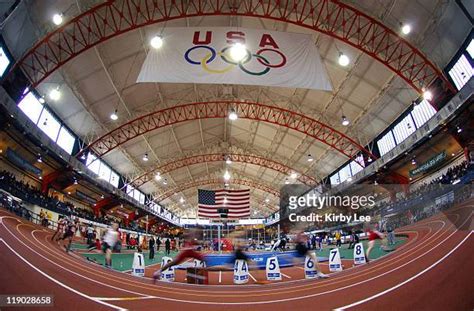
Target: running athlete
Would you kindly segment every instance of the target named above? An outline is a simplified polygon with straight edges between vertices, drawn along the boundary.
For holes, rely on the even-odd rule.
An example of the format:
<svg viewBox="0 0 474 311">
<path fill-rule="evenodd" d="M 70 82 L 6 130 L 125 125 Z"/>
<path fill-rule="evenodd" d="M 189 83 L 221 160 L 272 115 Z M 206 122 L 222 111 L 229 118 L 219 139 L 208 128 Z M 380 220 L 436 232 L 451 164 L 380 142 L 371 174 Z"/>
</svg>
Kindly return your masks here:
<svg viewBox="0 0 474 311">
<path fill-rule="evenodd" d="M 184 246 L 181 250 L 179 254 L 170 262 L 159 268 L 161 269 L 154 272 L 153 276 L 154 282 L 159 278 L 162 272 L 173 266 L 178 265 L 183 262 L 188 258 L 192 258 L 206 263 L 205 257 L 197 250 L 200 248 L 200 242 L 198 239 L 198 231 L 195 229 L 193 229 L 184 234 Z"/>
<path fill-rule="evenodd" d="M 368 264 L 369 260 L 369 257 L 370 253 L 374 247 L 375 245 L 375 241 L 378 239 L 383 239 L 384 237 L 384 235 L 380 232 L 376 230 L 371 230 L 373 229 L 369 227 L 368 231 L 367 229 L 368 240 L 369 240 L 367 249 L 365 257 L 366 257 L 366 261 Z"/>
<path fill-rule="evenodd" d="M 119 239 L 118 224 L 114 222 L 111 227 L 111 228 L 108 229 L 103 238 L 102 249 L 105 255 L 105 267 L 110 268 L 111 268 L 112 264 L 112 260 L 111 255 L 112 255 L 112 251 L 117 250 L 119 243 Z"/>
<path fill-rule="evenodd" d="M 314 263 L 317 270 L 317 276 L 320 278 L 328 278 L 329 276 L 321 272 L 321 271 L 316 254 L 308 249 L 307 244 L 308 237 L 302 232 L 297 235 L 296 240 L 296 255 L 295 260 L 299 260 L 296 258 L 302 258 L 304 259 L 307 255 L 311 258 Z"/>
<path fill-rule="evenodd" d="M 57 229 L 53 236 L 52 235 L 51 241 L 55 241 L 55 237 L 56 237 L 56 241 L 58 241 L 62 234 L 63 234 L 66 221 L 64 217 L 65 216 L 60 215 L 58 218 L 57 227 Z"/>
<path fill-rule="evenodd" d="M 64 246 L 66 250 L 67 253 L 68 251 L 69 253 L 72 242 L 74 236 L 79 225 L 79 220 L 77 219 L 73 220 L 75 221 L 70 220 L 65 226 L 66 226 L 66 231 L 64 235 L 60 240 L 66 240 L 67 238 L 68 244 Z"/>
</svg>

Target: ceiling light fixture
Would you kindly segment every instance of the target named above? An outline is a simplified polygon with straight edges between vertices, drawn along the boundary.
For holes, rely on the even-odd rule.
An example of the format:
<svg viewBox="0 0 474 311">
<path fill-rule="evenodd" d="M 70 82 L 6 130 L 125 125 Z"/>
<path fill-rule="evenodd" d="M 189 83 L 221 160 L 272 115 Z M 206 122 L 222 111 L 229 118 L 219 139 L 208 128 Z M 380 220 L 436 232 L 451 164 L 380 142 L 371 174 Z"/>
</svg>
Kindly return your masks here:
<svg viewBox="0 0 474 311">
<path fill-rule="evenodd" d="M 404 35 L 408 35 L 411 31 L 412 30 L 410 25 L 408 24 L 404 24 L 401 26 L 401 30 Z"/>
<path fill-rule="evenodd" d="M 223 176 L 224 180 L 228 181 L 228 179 L 229 181 L 231 177 L 229 172 L 227 171 L 226 170 Z"/>
<path fill-rule="evenodd" d="M 350 123 L 350 121 L 344 116 L 342 116 L 342 120 L 341 124 L 344 126 L 348 126 Z"/>
<path fill-rule="evenodd" d="M 314 159 L 311 154 L 308 154 L 307 161 L 310 162 L 314 161 Z"/>
<path fill-rule="evenodd" d="M 159 172 L 155 175 L 155 180 L 159 181 L 159 180 L 163 179 L 162 178 Z"/>
<path fill-rule="evenodd" d="M 228 116 L 229 120 L 232 120 L 233 121 L 238 119 L 238 116 L 234 108 L 231 108 Z"/>
<path fill-rule="evenodd" d="M 414 157 L 411 162 L 412 165 L 416 165 L 416 161 Z"/>
<path fill-rule="evenodd" d="M 232 164 L 232 161 L 230 157 L 228 155 L 226 158 L 226 164 L 228 164 L 228 165 Z"/>
<path fill-rule="evenodd" d="M 432 93 L 428 90 L 424 90 L 423 93 L 423 98 L 426 100 L 431 101 L 433 97 Z"/>
<path fill-rule="evenodd" d="M 339 65 L 344 66 L 342 67 L 347 67 L 345 66 L 349 65 L 350 61 L 349 57 L 341 52 L 340 51 L 338 61 Z"/>
<path fill-rule="evenodd" d="M 43 162 L 42 159 L 41 155 L 39 154 L 38 153 L 37 161 L 38 163 L 42 163 Z"/>
<path fill-rule="evenodd" d="M 45 99 L 44 96 L 42 96 L 38 99 L 39 103 L 44 104 L 45 103 Z"/>
<path fill-rule="evenodd" d="M 162 47 L 163 43 L 163 40 L 161 36 L 160 35 L 156 35 L 150 40 L 150 44 L 154 49 L 158 49 Z"/>
<path fill-rule="evenodd" d="M 457 128 L 457 133 L 461 133 L 462 131 L 462 127 L 461 129 L 458 125 L 456 128 Z"/>
<path fill-rule="evenodd" d="M 232 45 L 230 49 L 230 55 L 232 59 L 236 62 L 240 62 L 245 58 L 247 54 L 247 50 L 245 45 L 241 43 L 236 43 Z"/>
<path fill-rule="evenodd" d="M 56 13 L 55 15 L 54 13 L 52 20 L 54 24 L 58 26 L 63 23 L 63 14 L 61 13 Z"/>
<path fill-rule="evenodd" d="M 290 184 L 290 180 L 289 182 L 288 178 L 285 179 L 285 184 Z"/>
<path fill-rule="evenodd" d="M 167 185 L 167 179 L 164 179 L 163 184 L 166 185 Z"/>
<path fill-rule="evenodd" d="M 114 121 L 116 121 L 118 119 L 118 115 L 117 114 L 118 110 L 116 108 L 113 113 L 110 115 L 110 119 Z"/>
<path fill-rule="evenodd" d="M 146 161 L 145 162 L 149 160 L 148 155 L 149 154 L 145 153 L 142 159 L 144 160 L 142 161 Z"/>
<path fill-rule="evenodd" d="M 292 179 L 296 179 L 297 177 L 297 173 L 296 172 L 292 172 L 290 176 Z"/>
<path fill-rule="evenodd" d="M 61 94 L 59 86 L 55 88 L 50 91 L 49 96 L 52 100 L 56 101 L 60 99 L 61 98 Z"/>
</svg>

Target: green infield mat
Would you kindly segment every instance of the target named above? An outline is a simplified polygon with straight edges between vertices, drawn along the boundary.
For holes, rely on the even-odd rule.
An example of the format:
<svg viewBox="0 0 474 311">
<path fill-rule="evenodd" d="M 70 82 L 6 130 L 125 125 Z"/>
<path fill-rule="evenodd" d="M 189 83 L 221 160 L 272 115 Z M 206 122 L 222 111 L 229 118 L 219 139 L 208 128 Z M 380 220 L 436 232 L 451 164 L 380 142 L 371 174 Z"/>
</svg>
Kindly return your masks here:
<svg viewBox="0 0 474 311">
<path fill-rule="evenodd" d="M 119 271 L 126 271 L 132 269 L 134 254 L 135 253 L 131 252 L 129 253 L 116 253 L 112 254 L 112 268 Z M 156 264 L 161 262 L 162 257 L 165 256 L 165 251 L 155 252 L 154 260 L 150 260 L 148 251 L 144 251 L 143 253 L 145 261 L 145 266 Z M 97 262 L 98 264 L 105 265 L 105 255 L 102 253 L 81 253 L 79 254 L 85 258 L 89 258 L 89 260 Z M 173 258 L 178 252 L 171 251 L 169 257 Z"/>
</svg>

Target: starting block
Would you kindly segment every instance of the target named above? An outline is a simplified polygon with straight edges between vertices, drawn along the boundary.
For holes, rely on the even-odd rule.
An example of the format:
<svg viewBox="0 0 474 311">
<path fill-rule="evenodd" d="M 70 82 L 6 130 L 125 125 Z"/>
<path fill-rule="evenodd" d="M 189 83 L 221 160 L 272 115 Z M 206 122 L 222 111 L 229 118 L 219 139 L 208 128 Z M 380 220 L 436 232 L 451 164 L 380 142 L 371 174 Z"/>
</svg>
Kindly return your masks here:
<svg viewBox="0 0 474 311">
<path fill-rule="evenodd" d="M 234 284 L 245 284 L 248 282 L 249 278 L 249 274 L 247 262 L 243 260 L 236 260 L 234 266 Z"/>
<path fill-rule="evenodd" d="M 192 284 L 203 284 L 207 285 L 208 283 L 208 273 L 206 269 L 202 268 L 199 268 L 193 267 L 191 268 L 187 268 L 186 271 L 186 275 L 187 283 Z"/>
<path fill-rule="evenodd" d="M 354 258 L 354 265 L 366 264 L 366 259 L 363 244 L 361 243 L 357 243 L 354 248 L 353 256 Z"/>
<path fill-rule="evenodd" d="M 339 249 L 337 248 L 333 249 L 331 249 L 329 255 L 329 270 L 332 272 L 341 271 L 343 270 L 340 256 Z"/>
<path fill-rule="evenodd" d="M 140 276 L 143 277 L 145 273 L 145 264 L 144 257 L 142 253 L 135 252 L 132 266 L 132 275 L 136 276 Z"/>
<path fill-rule="evenodd" d="M 318 270 L 317 272 L 316 268 L 316 264 L 315 264 L 310 256 L 306 256 L 304 266 L 305 278 L 308 279 L 312 279 L 317 277 Z"/>
<path fill-rule="evenodd" d="M 266 274 L 267 280 L 282 280 L 282 278 L 278 261 L 278 259 L 275 255 L 274 257 L 269 257 L 266 262 Z"/>
<path fill-rule="evenodd" d="M 171 282 L 173 282 L 175 279 L 175 274 L 174 267 L 171 267 L 166 270 L 161 272 L 160 279 L 164 281 Z M 172 262 L 172 258 L 168 257 L 164 256 L 166 257 L 163 257 L 161 262 L 161 266 L 163 266 L 168 263 Z"/>
</svg>

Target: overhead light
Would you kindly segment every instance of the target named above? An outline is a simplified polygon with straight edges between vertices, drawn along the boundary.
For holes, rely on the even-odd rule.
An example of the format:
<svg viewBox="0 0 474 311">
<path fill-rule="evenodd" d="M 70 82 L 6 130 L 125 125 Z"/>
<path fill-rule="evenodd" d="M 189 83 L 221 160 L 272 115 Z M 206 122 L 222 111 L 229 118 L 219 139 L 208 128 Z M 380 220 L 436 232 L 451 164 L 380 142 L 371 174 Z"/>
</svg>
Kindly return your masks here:
<svg viewBox="0 0 474 311">
<path fill-rule="evenodd" d="M 38 163 L 42 163 L 43 162 L 42 159 L 41 155 L 38 155 L 37 160 Z"/>
<path fill-rule="evenodd" d="M 224 186 L 225 187 L 229 187 L 229 183 L 225 183 Z"/>
<path fill-rule="evenodd" d="M 425 90 L 423 93 L 423 97 L 424 99 L 429 101 L 432 100 L 433 96 L 431 92 L 429 90 Z"/>
<path fill-rule="evenodd" d="M 455 156 L 455 153 L 450 154 L 453 156 Z"/>
<path fill-rule="evenodd" d="M 372 162 L 372 158 L 370 157 L 366 160 L 370 163 Z"/>
<path fill-rule="evenodd" d="M 166 185 L 167 185 L 167 179 L 164 179 L 163 184 Z"/>
<path fill-rule="evenodd" d="M 232 165 L 232 161 L 230 157 L 228 157 L 230 156 L 226 157 L 226 164 L 230 165 L 231 163 Z"/>
<path fill-rule="evenodd" d="M 347 180 L 348 182 L 352 182 L 352 177 L 348 177 Z"/>
<path fill-rule="evenodd" d="M 157 173 L 155 176 L 155 180 L 159 181 L 160 180 L 163 178 L 161 177 L 160 173 Z"/>
<path fill-rule="evenodd" d="M 223 176 L 224 180 L 228 181 L 228 179 L 229 181 L 231 177 L 229 172 L 227 171 L 226 170 Z"/>
<path fill-rule="evenodd" d="M 153 48 L 157 49 L 161 48 L 163 44 L 163 40 L 161 36 L 160 35 L 156 35 L 151 39 L 150 43 Z"/>
<path fill-rule="evenodd" d="M 144 160 L 142 161 L 146 161 L 145 162 L 149 160 L 148 155 L 149 154 L 145 153 L 142 159 Z"/>
<path fill-rule="evenodd" d="M 265 201 L 267 203 L 271 200 L 268 198 L 266 198 Z"/>
<path fill-rule="evenodd" d="M 83 160 L 87 160 L 85 159 L 87 158 L 85 153 L 84 152 L 81 156 L 82 161 Z"/>
<path fill-rule="evenodd" d="M 456 128 L 457 128 L 457 133 L 461 133 L 462 131 L 462 127 L 461 129 L 458 125 Z"/>
<path fill-rule="evenodd" d="M 403 24 L 401 28 L 401 30 L 404 35 L 408 35 L 411 31 L 411 26 L 408 24 Z"/>
<path fill-rule="evenodd" d="M 184 203 L 185 201 L 183 197 L 180 198 L 180 203 Z"/>
<path fill-rule="evenodd" d="M 238 119 L 238 116 L 235 110 L 235 109 L 232 108 L 230 111 L 229 115 L 228 116 L 229 119 L 233 121 Z"/>
<path fill-rule="evenodd" d="M 69 195 L 71 195 L 71 192 L 69 191 L 66 193 Z"/>
<path fill-rule="evenodd" d="M 347 66 L 350 62 L 350 60 L 348 56 L 342 53 L 339 54 L 339 60 L 338 58 L 339 65 L 343 66 L 343 67 Z"/>
<path fill-rule="evenodd" d="M 101 199 L 104 199 L 104 195 L 101 195 Z"/>
<path fill-rule="evenodd" d="M 350 122 L 345 116 L 342 116 L 342 122 L 341 122 L 343 126 L 348 126 Z"/>
<path fill-rule="evenodd" d="M 245 45 L 241 43 L 234 43 L 230 49 L 230 55 L 232 59 L 236 62 L 240 62 L 245 58 L 247 54 L 247 50 Z"/>
<path fill-rule="evenodd" d="M 114 120 L 115 122 L 118 118 L 118 115 L 117 114 L 118 110 L 116 108 L 115 111 L 110 115 L 110 119 Z"/>
<path fill-rule="evenodd" d="M 39 176 L 39 179 L 42 180 L 42 176 Z"/>
<path fill-rule="evenodd" d="M 414 179 L 411 177 L 408 179 L 411 181 Z"/>
<path fill-rule="evenodd" d="M 374 182 L 374 185 L 378 185 L 378 183 L 376 179 Z"/>
<path fill-rule="evenodd" d="M 307 161 L 310 162 L 314 161 L 314 159 L 311 154 L 308 154 Z"/>
<path fill-rule="evenodd" d="M 63 23 L 63 14 L 59 13 L 55 13 L 57 14 L 54 14 L 52 20 L 54 24 L 58 26 Z"/>
<path fill-rule="evenodd" d="M 56 101 L 60 99 L 61 97 L 61 93 L 59 89 L 59 86 L 55 88 L 50 91 L 49 96 L 52 100 Z"/>
<path fill-rule="evenodd" d="M 416 165 L 416 161 L 414 157 L 411 162 L 412 165 Z"/>
<path fill-rule="evenodd" d="M 285 180 L 285 184 L 289 184 L 290 182 L 287 177 Z"/>
<path fill-rule="evenodd" d="M 296 179 L 297 177 L 297 173 L 296 172 L 292 172 L 290 176 L 292 179 Z"/>
</svg>

